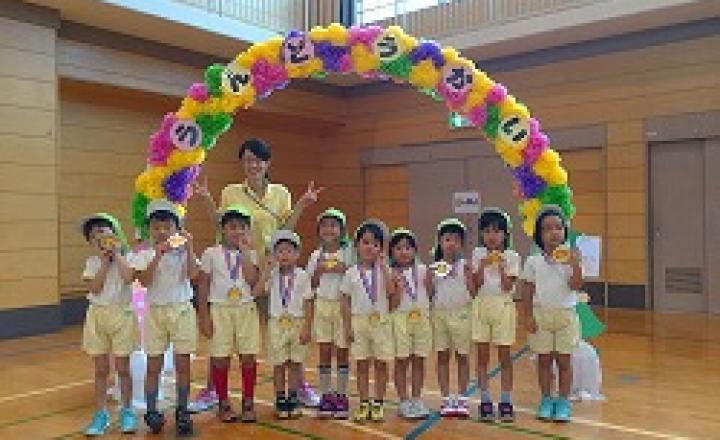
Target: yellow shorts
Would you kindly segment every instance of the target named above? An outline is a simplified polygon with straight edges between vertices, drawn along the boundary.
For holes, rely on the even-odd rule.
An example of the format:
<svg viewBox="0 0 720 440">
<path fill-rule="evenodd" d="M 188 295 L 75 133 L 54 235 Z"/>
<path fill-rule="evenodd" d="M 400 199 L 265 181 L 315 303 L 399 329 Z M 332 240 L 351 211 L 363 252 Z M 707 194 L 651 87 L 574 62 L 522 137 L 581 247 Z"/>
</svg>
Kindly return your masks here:
<svg viewBox="0 0 720 440">
<path fill-rule="evenodd" d="M 353 357 L 357 360 L 365 360 L 374 358 L 385 361 L 393 360 L 395 356 L 393 332 L 393 322 L 392 315 L 380 315 L 377 320 L 370 315 L 352 315 L 352 328 L 354 340 L 351 348 Z"/>
<path fill-rule="evenodd" d="M 175 354 L 190 354 L 195 352 L 197 347 L 197 334 L 196 313 L 190 301 L 185 303 L 162 305 L 150 305 L 147 310 L 144 321 L 145 329 L 144 335 L 145 339 L 145 350 L 148 356 L 158 356 L 163 354 L 171 342 Z"/>
<path fill-rule="evenodd" d="M 399 311 L 393 312 L 393 324 L 395 344 L 396 358 L 407 358 L 411 355 L 422 357 L 428 357 L 432 349 L 432 330 L 430 322 L 429 313 L 427 310 L 416 310 L 418 311 L 403 312 Z"/>
<path fill-rule="evenodd" d="M 580 326 L 578 317 L 575 309 L 557 309 L 534 306 L 533 313 L 537 328 L 537 333 L 528 335 L 528 339 L 531 349 L 539 354 L 548 354 L 552 352 L 556 352 L 560 354 L 571 354 L 578 345 L 580 337 Z"/>
<path fill-rule="evenodd" d="M 509 295 L 487 295 L 483 296 L 478 296 L 473 302 L 472 341 L 479 343 L 492 343 L 496 345 L 509 346 L 515 343 L 516 335 L 516 327 L 517 313 L 513 298 Z"/>
<path fill-rule="evenodd" d="M 432 313 L 432 319 L 434 342 L 436 351 L 444 351 L 449 350 L 464 355 L 470 354 L 471 344 L 471 306 L 468 304 L 460 309 L 454 310 L 435 309 Z"/>
<path fill-rule="evenodd" d="M 304 345 L 300 344 L 300 336 L 305 322 L 304 318 L 291 317 L 286 321 L 282 318 L 274 318 L 270 317 L 268 324 L 268 357 L 271 365 L 277 366 L 289 361 L 297 363 L 303 363 L 307 357 L 308 351 L 308 344 Z"/>
<path fill-rule="evenodd" d="M 340 301 L 321 298 L 316 298 L 314 305 L 314 329 L 316 342 L 321 343 L 331 343 L 340 348 L 347 348 L 347 346 L 341 313 Z"/>
<path fill-rule="evenodd" d="M 260 326 L 259 315 L 256 304 L 252 302 L 228 305 L 214 303 L 210 305 L 210 314 L 213 326 L 213 334 L 209 346 L 209 353 L 211 357 L 227 357 L 237 354 L 258 355 L 260 346 Z"/>
<path fill-rule="evenodd" d="M 133 309 L 130 305 L 97 305 L 91 304 L 87 310 L 83 332 L 83 351 L 92 356 L 111 354 L 122 357 L 128 356 L 139 347 L 138 330 L 138 321 Z"/>
</svg>

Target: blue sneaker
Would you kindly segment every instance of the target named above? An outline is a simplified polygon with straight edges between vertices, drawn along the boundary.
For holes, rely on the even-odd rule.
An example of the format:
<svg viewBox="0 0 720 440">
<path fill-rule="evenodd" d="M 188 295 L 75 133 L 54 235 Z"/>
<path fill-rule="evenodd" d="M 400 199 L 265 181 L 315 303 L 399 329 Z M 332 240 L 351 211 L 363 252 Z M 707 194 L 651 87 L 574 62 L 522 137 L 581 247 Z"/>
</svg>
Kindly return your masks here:
<svg viewBox="0 0 720 440">
<path fill-rule="evenodd" d="M 110 415 L 107 410 L 100 410 L 95 413 L 91 422 L 85 430 L 85 436 L 99 436 L 104 435 L 106 430 L 110 427 Z"/>
<path fill-rule="evenodd" d="M 132 409 L 128 408 L 123 408 L 120 413 L 119 420 L 119 424 L 121 433 L 127 434 L 136 432 L 138 428 L 138 421 L 136 416 Z"/>
<path fill-rule="evenodd" d="M 559 398 L 555 403 L 555 410 L 553 418 L 554 421 L 563 423 L 570 422 L 572 417 L 572 410 L 571 403 L 567 399 L 563 398 Z"/>
<path fill-rule="evenodd" d="M 555 412 L 555 402 L 553 398 L 548 396 L 543 396 L 537 411 L 537 418 L 543 420 L 551 420 Z"/>
</svg>

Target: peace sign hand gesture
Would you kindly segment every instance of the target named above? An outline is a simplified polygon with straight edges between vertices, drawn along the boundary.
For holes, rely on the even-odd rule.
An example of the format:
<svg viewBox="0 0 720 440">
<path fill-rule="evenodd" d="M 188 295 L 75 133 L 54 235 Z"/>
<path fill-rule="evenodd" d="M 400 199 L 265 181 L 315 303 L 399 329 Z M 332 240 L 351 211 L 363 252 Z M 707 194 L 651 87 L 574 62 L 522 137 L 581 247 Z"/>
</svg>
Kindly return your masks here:
<svg viewBox="0 0 720 440">
<path fill-rule="evenodd" d="M 317 202 L 319 193 L 323 191 L 326 188 L 322 187 L 315 188 L 315 182 L 310 180 L 308 187 L 306 191 L 303 195 L 298 202 L 299 205 L 306 207 L 311 205 L 316 202 Z"/>
</svg>

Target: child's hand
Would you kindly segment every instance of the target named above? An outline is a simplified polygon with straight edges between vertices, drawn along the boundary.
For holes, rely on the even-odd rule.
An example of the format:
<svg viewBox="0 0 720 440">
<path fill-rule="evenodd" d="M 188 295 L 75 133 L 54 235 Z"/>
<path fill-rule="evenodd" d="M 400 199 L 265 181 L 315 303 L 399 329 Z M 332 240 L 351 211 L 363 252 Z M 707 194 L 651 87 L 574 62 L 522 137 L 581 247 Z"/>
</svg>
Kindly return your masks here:
<svg viewBox="0 0 720 440">
<path fill-rule="evenodd" d="M 582 257 L 580 251 L 576 248 L 575 248 L 571 250 L 569 260 L 569 264 L 573 266 L 579 266 L 582 260 Z"/>
<path fill-rule="evenodd" d="M 382 267 L 386 267 L 388 264 L 388 259 L 386 254 L 384 253 L 380 253 L 382 254 L 378 255 L 377 261 L 380 266 Z"/>
<path fill-rule="evenodd" d="M 200 330 L 203 335 L 204 336 L 209 339 L 211 339 L 213 335 L 213 326 L 212 319 L 209 317 L 205 318 L 201 317 L 199 322 Z"/>
<path fill-rule="evenodd" d="M 203 175 L 202 183 L 199 183 L 197 179 L 193 184 L 193 194 L 197 194 L 205 198 L 212 198 L 211 194 L 209 190 L 207 176 Z"/>
<path fill-rule="evenodd" d="M 171 250 L 171 247 L 169 242 L 165 241 L 164 242 L 156 244 L 155 249 L 156 255 L 161 256 L 165 254 Z"/>
<path fill-rule="evenodd" d="M 251 238 L 247 235 L 244 235 L 240 237 L 239 247 L 242 253 L 244 254 L 248 254 L 252 249 L 252 242 Z"/>
<path fill-rule="evenodd" d="M 472 266 L 470 262 L 469 262 L 464 265 L 464 273 L 465 277 L 469 279 L 470 278 L 472 277 L 473 271 Z"/>
<path fill-rule="evenodd" d="M 528 333 L 533 334 L 537 332 L 538 328 L 534 316 L 530 315 L 527 319 L 525 323 L 525 327 Z"/>
<path fill-rule="evenodd" d="M 301 345 L 307 345 L 311 340 L 311 332 L 309 327 L 305 326 L 304 326 L 300 334 L 299 341 Z"/>
<path fill-rule="evenodd" d="M 193 249 L 193 238 L 192 234 L 187 231 L 184 230 L 180 232 L 180 235 L 186 239 L 186 241 L 184 245 L 186 249 L 191 250 Z"/>
</svg>

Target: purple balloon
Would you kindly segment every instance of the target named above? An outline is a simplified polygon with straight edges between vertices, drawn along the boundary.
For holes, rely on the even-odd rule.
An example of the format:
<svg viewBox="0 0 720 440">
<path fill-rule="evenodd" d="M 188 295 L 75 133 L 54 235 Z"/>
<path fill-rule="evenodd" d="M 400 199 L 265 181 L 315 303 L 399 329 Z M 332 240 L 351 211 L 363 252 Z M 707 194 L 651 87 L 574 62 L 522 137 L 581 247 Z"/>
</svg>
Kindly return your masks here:
<svg viewBox="0 0 720 440">
<path fill-rule="evenodd" d="M 314 44 L 315 55 L 323 61 L 324 69 L 330 72 L 342 72 L 342 60 L 345 55 L 349 55 L 350 51 L 349 47 L 343 46 L 335 46 L 328 42 L 322 41 Z"/>
<path fill-rule="evenodd" d="M 167 177 L 163 183 L 163 187 L 165 191 L 166 197 L 169 200 L 176 203 L 182 203 L 186 201 L 189 196 L 190 188 L 190 184 L 196 179 L 199 174 L 200 168 L 196 165 L 181 169 Z"/>
<path fill-rule="evenodd" d="M 531 167 L 526 164 L 523 164 L 513 170 L 512 172 L 520 187 L 523 197 L 528 198 L 534 198 L 546 187 L 546 183 L 538 176 L 533 171 Z"/>
<path fill-rule="evenodd" d="M 414 49 L 410 52 L 409 56 L 413 64 L 417 64 L 424 59 L 431 59 L 435 67 L 440 69 L 444 64 L 444 58 L 442 54 L 440 46 L 435 41 L 423 41 Z"/>
</svg>

